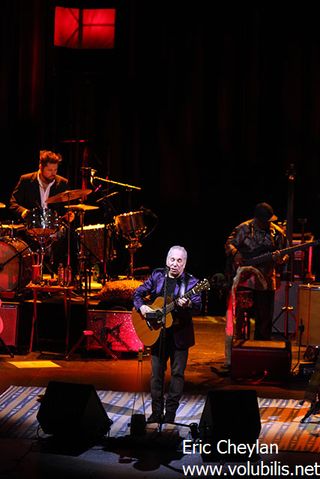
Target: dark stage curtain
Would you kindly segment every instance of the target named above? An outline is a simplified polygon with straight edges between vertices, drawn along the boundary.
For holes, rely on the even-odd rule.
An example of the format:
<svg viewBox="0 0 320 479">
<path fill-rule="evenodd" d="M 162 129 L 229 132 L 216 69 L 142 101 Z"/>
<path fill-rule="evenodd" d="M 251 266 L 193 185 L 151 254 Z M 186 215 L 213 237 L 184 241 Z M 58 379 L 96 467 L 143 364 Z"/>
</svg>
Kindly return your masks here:
<svg viewBox="0 0 320 479">
<path fill-rule="evenodd" d="M 137 263 L 160 267 L 169 245 L 182 242 L 190 251 L 190 269 L 201 277 L 224 267 L 224 240 L 235 224 L 250 217 L 256 202 L 270 201 L 281 221 L 286 220 L 288 191 L 288 169 L 292 163 L 296 173 L 294 187 L 294 231 L 299 232 L 301 227 L 300 217 L 308 219 L 305 228 L 319 237 L 318 212 L 319 208 L 320 50 L 316 8 L 305 4 L 284 9 L 278 5 L 247 2 L 158 2 L 142 1 L 96 2 L 92 4 L 117 7 L 115 50 L 69 51 L 52 47 L 53 2 L 37 0 L 3 2 L 1 56 L 1 120 L 4 142 L 9 147 L 8 174 L 1 178 L 2 201 L 7 203 L 7 195 L 19 172 L 34 170 L 34 155 L 40 147 L 53 147 L 64 154 L 63 172 L 69 177 L 74 187 L 80 187 L 80 169 L 84 155 L 100 176 L 142 187 L 141 193 L 120 188 L 111 215 L 137 209 L 142 205 L 154 211 L 159 219 L 158 225 L 137 254 Z M 68 6 L 77 2 L 58 2 Z M 86 6 L 91 2 L 78 2 Z"/>
</svg>

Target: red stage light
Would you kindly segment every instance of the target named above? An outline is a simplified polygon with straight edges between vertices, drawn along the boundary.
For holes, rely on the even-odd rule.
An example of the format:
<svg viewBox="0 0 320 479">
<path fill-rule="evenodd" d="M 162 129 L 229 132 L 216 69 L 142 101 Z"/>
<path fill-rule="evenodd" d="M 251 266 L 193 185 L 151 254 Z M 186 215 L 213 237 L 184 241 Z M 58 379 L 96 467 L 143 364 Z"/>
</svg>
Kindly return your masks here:
<svg viewBox="0 0 320 479">
<path fill-rule="evenodd" d="M 110 49 L 114 48 L 115 29 L 115 23 L 116 9 L 84 9 L 57 7 L 55 9 L 54 34 L 54 46 L 81 49 Z"/>
</svg>

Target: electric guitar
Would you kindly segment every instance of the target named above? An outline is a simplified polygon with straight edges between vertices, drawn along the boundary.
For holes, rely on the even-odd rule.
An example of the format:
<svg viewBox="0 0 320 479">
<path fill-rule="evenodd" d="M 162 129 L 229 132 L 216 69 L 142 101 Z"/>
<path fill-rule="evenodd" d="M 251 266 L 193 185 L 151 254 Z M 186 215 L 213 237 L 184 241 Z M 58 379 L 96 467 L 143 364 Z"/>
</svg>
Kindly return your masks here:
<svg viewBox="0 0 320 479">
<path fill-rule="evenodd" d="M 241 252 L 243 259 L 240 266 L 252 266 L 259 265 L 265 263 L 272 262 L 274 252 L 266 252 L 259 255 L 260 248 L 256 248 L 255 250 L 249 253 Z M 233 279 L 236 274 L 238 267 L 235 263 L 233 257 L 228 256 L 226 262 L 226 269 L 225 274 L 229 290 L 231 287 Z M 296 251 L 305 249 L 309 247 L 315 246 L 319 244 L 320 240 L 316 240 L 314 241 L 310 241 L 286 248 L 279 250 L 280 256 L 284 256 L 286 254 L 291 254 Z"/>
<path fill-rule="evenodd" d="M 153 303 L 148 306 L 153 309 L 153 313 L 148 313 L 146 318 L 134 308 L 132 310 L 132 323 L 137 335 L 143 344 L 148 347 L 151 346 L 156 342 L 160 335 L 163 315 L 165 315 L 165 327 L 168 328 L 172 326 L 173 320 L 171 313 L 176 305 L 176 300 L 168 302 L 168 303 L 163 311 L 164 297 L 157 297 Z M 205 279 L 196 284 L 193 288 L 187 291 L 181 298 L 190 298 L 191 295 L 198 294 L 205 290 L 210 289 L 210 284 L 209 280 Z"/>
</svg>

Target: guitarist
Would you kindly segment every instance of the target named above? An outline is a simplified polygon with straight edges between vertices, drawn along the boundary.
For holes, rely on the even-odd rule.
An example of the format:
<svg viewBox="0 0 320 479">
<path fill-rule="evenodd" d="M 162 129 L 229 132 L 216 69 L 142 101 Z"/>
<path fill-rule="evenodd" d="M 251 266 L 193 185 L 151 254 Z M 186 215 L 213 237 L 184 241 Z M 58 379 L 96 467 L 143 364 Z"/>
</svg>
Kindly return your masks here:
<svg viewBox="0 0 320 479">
<path fill-rule="evenodd" d="M 174 422 L 180 399 L 183 393 L 184 381 L 184 374 L 188 357 L 188 349 L 195 344 L 192 316 L 200 313 L 202 305 L 201 294 L 193 294 L 187 298 L 182 297 L 187 291 L 192 289 L 198 282 L 196 278 L 185 271 L 187 260 L 187 252 L 183 246 L 172 246 L 168 252 L 166 260 L 166 268 L 159 268 L 154 270 L 146 281 L 136 289 L 133 295 L 133 303 L 136 310 L 144 317 L 155 311 L 147 304 L 152 304 L 156 299 L 164 295 L 164 286 L 166 282 L 167 305 L 169 301 L 175 301 L 175 307 L 172 313 L 173 322 L 172 326 L 164 329 L 164 335 L 165 341 L 163 341 L 163 335 L 159 333 L 159 338 L 151 348 L 151 364 L 152 370 L 151 381 L 152 413 L 147 422 Z M 165 403 L 164 402 L 164 376 L 168 359 L 170 359 L 171 375 L 169 388 Z M 165 414 L 163 418 L 163 409 L 165 405 Z"/>
<path fill-rule="evenodd" d="M 226 340 L 226 356 L 228 348 L 227 342 L 229 342 L 229 351 L 230 353 L 233 330 L 233 319 L 230 314 L 231 302 L 232 282 L 237 282 L 237 288 L 236 301 L 241 291 L 250 292 L 252 300 L 252 310 L 255 321 L 255 327 L 254 340 L 271 340 L 275 292 L 277 285 L 276 277 L 277 265 L 286 263 L 289 258 L 288 254 L 283 256 L 278 251 L 289 246 L 285 233 L 274 221 L 278 218 L 274 215 L 273 208 L 267 203 L 263 202 L 255 205 L 254 217 L 236 226 L 225 243 L 225 249 L 227 260 L 227 274 L 231 280 L 229 284 L 230 290 L 227 315 Z M 258 257 L 266 253 L 272 253 L 265 262 L 259 263 Z M 241 326 L 236 324 L 236 336 L 240 336 Z M 237 308 L 232 309 L 238 312 Z M 226 357 L 227 361 L 231 358 Z"/>
</svg>

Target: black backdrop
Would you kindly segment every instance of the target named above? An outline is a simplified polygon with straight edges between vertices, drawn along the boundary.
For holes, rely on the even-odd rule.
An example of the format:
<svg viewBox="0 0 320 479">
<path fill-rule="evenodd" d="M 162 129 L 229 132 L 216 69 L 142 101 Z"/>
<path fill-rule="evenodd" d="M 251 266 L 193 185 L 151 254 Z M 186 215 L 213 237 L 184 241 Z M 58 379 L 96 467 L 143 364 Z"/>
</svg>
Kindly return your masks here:
<svg viewBox="0 0 320 479">
<path fill-rule="evenodd" d="M 141 205 L 153 211 L 158 217 L 157 227 L 146 239 L 135 257 L 136 266 L 162 266 L 169 246 L 176 243 L 185 245 L 189 251 L 189 267 L 199 278 L 224 269 L 224 240 L 235 224 L 250 217 L 255 204 L 260 201 L 270 202 L 282 222 L 287 217 L 288 183 L 287 171 L 292 163 L 295 167 L 293 232 L 300 232 L 300 218 L 307 218 L 306 230 L 319 237 L 319 211 L 320 42 L 317 8 L 301 3 L 287 8 L 260 2 L 216 2 L 144 1 L 140 0 L 56 2 L 47 0 L 7 0 L 1 3 L 1 112 L 2 150 L 1 201 L 6 203 L 19 174 L 36 169 L 39 149 L 53 148 L 65 156 L 61 172 L 69 177 L 73 189 L 81 187 L 80 167 L 85 157 L 88 165 L 96 169 L 99 176 L 127 184 L 141 186 L 141 192 L 118 188 L 110 216 L 139 209 Z M 114 50 L 72 51 L 53 47 L 53 14 L 55 5 L 117 7 L 116 41 Z M 86 218 L 86 224 L 100 223 L 102 211 Z M 314 271 L 318 272 L 319 253 L 314 250 Z M 1 210 L 2 220 L 8 216 L 7 210 Z"/>
</svg>

